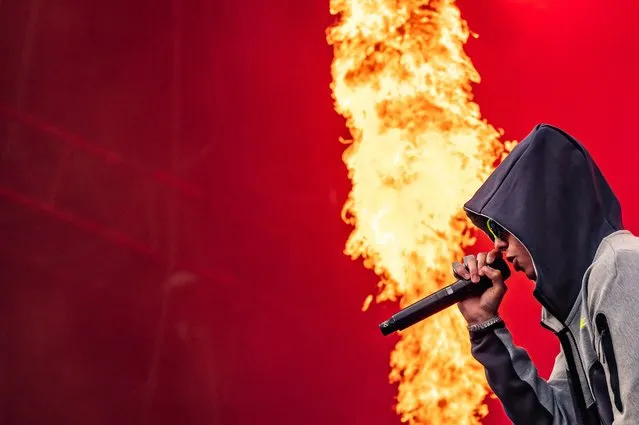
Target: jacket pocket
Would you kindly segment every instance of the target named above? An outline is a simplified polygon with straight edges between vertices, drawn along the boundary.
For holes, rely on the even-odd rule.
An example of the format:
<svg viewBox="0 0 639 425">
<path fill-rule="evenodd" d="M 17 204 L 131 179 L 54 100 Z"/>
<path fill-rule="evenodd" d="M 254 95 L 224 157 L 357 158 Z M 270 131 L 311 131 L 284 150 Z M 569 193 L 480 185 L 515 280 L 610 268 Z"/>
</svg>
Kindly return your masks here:
<svg viewBox="0 0 639 425">
<path fill-rule="evenodd" d="M 623 412 L 623 405 L 620 394 L 619 375 L 614 350 L 612 338 L 607 319 L 603 313 L 598 313 L 595 319 L 595 322 L 600 338 L 601 345 L 604 356 L 603 362 L 606 364 L 610 375 L 610 384 L 613 394 L 615 406 L 619 412 Z"/>
</svg>

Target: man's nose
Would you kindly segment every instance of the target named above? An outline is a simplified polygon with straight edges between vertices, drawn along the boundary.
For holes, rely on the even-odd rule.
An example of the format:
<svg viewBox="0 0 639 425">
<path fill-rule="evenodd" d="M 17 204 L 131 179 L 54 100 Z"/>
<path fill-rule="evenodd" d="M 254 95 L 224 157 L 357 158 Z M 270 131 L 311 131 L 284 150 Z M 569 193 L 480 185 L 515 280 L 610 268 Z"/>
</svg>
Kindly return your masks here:
<svg viewBox="0 0 639 425">
<path fill-rule="evenodd" d="M 495 249 L 500 251 L 504 251 L 508 246 L 507 242 L 501 239 L 497 238 L 494 241 L 494 247 Z"/>
</svg>

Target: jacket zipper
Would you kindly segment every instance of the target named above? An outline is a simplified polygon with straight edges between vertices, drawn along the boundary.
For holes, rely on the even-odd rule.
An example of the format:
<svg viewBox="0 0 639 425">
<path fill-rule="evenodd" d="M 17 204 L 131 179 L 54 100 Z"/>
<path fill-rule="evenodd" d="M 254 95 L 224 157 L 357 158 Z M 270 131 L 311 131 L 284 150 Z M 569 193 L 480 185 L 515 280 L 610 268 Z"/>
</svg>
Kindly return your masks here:
<svg viewBox="0 0 639 425">
<path fill-rule="evenodd" d="M 618 368 L 614 351 L 613 343 L 607 319 L 603 313 L 598 313 L 595 319 L 595 323 L 600 336 L 600 343 L 604 354 L 603 363 L 606 364 L 610 375 L 610 383 L 614 398 L 614 402 L 615 406 L 619 412 L 623 412 L 623 403 L 621 399 Z"/>
<path fill-rule="evenodd" d="M 577 423 L 587 425 L 599 425 L 601 422 L 595 404 L 591 410 L 587 408 L 580 377 L 577 371 L 577 366 L 572 347 L 570 343 L 570 337 L 568 328 L 556 333 L 559 339 L 564 352 L 567 366 L 567 373 L 573 399 L 575 403 L 575 413 L 577 417 Z"/>
</svg>

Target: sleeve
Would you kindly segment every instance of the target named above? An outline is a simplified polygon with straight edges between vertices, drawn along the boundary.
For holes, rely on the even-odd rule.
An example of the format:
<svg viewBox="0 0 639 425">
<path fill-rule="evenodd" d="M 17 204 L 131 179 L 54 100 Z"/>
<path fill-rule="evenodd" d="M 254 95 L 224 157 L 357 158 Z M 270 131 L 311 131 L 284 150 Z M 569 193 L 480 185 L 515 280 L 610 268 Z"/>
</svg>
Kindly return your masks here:
<svg viewBox="0 0 639 425">
<path fill-rule="evenodd" d="M 472 354 L 484 366 L 489 385 L 504 407 L 506 413 L 514 425 L 537 424 L 557 425 L 572 424 L 576 421 L 566 369 L 566 362 L 562 351 L 557 357 L 549 381 L 542 379 L 527 352 L 523 349 L 515 346 L 510 333 L 503 324 L 499 327 L 479 333 L 471 333 Z"/>
<path fill-rule="evenodd" d="M 636 315 L 639 310 L 639 253 L 631 250 L 616 251 L 607 261 L 602 261 L 593 267 L 588 283 L 588 317 L 595 335 L 595 345 L 597 353 L 605 371 L 609 394 L 613 409 L 614 425 L 624 425 L 637 424 L 639 420 L 639 347 L 639 322 Z"/>
</svg>

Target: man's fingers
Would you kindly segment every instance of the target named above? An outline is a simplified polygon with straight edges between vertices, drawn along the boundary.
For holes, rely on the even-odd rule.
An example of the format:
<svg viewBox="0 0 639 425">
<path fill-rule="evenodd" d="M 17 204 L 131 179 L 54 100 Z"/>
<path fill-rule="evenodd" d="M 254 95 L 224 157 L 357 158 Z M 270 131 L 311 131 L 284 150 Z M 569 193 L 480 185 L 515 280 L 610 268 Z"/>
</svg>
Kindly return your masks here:
<svg viewBox="0 0 639 425">
<path fill-rule="evenodd" d="M 487 253 L 479 253 L 477 256 L 477 263 L 478 273 L 480 276 L 484 276 L 483 269 L 486 264 Z"/>
<path fill-rule="evenodd" d="M 453 269 L 456 274 L 464 279 L 469 279 L 475 283 L 479 282 L 481 276 L 486 276 L 490 279 L 493 280 L 500 276 L 502 272 L 487 266 L 499 258 L 501 258 L 502 254 L 501 251 L 495 249 L 487 253 L 480 253 L 476 255 L 468 255 L 463 258 L 464 266 L 456 262 L 453 265 Z"/>
<path fill-rule="evenodd" d="M 501 258 L 502 257 L 502 253 L 499 249 L 494 249 L 490 251 L 487 254 L 486 260 L 487 264 L 492 264 L 497 258 Z"/>
<path fill-rule="evenodd" d="M 453 265 L 453 270 L 455 274 L 463 279 L 467 279 L 466 280 L 470 279 L 470 273 L 466 269 L 463 264 L 462 264 L 458 262 L 454 262 Z"/>
<path fill-rule="evenodd" d="M 464 257 L 464 262 L 469 271 L 470 275 L 470 279 L 475 283 L 479 282 L 480 277 L 479 276 L 478 271 L 477 260 L 474 255 L 468 255 Z"/>
</svg>

